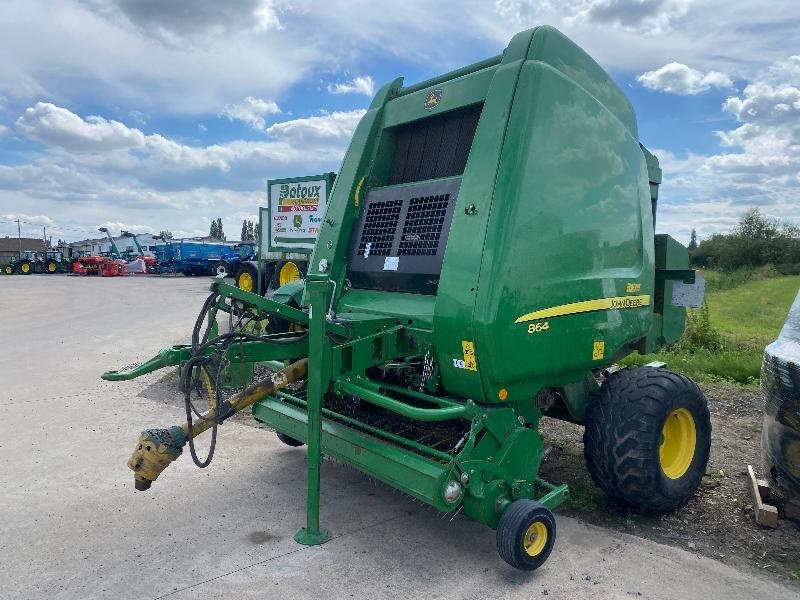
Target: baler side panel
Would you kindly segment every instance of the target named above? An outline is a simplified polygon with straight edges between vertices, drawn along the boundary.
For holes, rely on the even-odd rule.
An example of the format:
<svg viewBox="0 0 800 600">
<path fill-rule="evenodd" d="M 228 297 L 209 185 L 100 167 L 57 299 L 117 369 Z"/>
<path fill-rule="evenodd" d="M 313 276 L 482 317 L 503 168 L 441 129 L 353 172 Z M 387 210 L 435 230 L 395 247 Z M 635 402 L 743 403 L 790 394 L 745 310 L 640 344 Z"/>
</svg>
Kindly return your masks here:
<svg viewBox="0 0 800 600">
<path fill-rule="evenodd" d="M 533 397 L 539 388 L 580 380 L 592 367 L 604 366 L 629 351 L 625 344 L 646 334 L 650 327 L 653 286 L 653 234 L 645 159 L 629 126 L 569 78 L 546 62 L 530 61 L 523 67 L 516 93 L 492 207 L 478 289 L 475 320 L 475 339 L 479 365 L 483 363 L 484 388 L 490 401 L 498 401 L 500 389 L 507 389 L 507 402 Z M 524 315 L 544 309 L 554 309 L 552 317 L 533 319 Z M 635 307 L 616 309 L 609 306 L 620 298 L 630 299 Z M 572 303 L 596 301 L 568 308 Z"/>
</svg>

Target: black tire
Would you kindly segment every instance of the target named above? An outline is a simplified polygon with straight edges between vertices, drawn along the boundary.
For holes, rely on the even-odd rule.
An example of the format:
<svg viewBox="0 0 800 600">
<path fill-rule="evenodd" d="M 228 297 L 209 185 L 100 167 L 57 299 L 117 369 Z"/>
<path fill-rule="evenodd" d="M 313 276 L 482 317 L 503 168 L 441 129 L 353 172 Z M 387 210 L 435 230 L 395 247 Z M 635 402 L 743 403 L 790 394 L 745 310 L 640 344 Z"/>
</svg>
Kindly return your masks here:
<svg viewBox="0 0 800 600">
<path fill-rule="evenodd" d="M 211 269 L 211 275 L 217 276 L 223 273 L 228 274 L 226 275 L 231 275 L 230 265 L 225 261 L 221 261 L 214 265 Z"/>
<path fill-rule="evenodd" d="M 194 270 L 191 268 L 186 268 L 182 269 L 182 274 L 187 277 L 195 275 L 194 274 Z"/>
<path fill-rule="evenodd" d="M 10 265 L 7 265 L 3 266 L 3 273 L 6 275 L 10 275 L 14 274 L 14 270 L 13 266 L 9 264 Z"/>
<path fill-rule="evenodd" d="M 58 273 L 58 264 L 56 260 L 48 259 L 44 264 L 43 272 L 47 274 Z"/>
<path fill-rule="evenodd" d="M 556 525 L 554 516 L 548 508 L 533 500 L 516 500 L 501 514 L 496 533 L 497 551 L 501 558 L 514 568 L 527 571 L 535 570 L 545 562 L 551 553 L 556 537 Z"/>
<path fill-rule="evenodd" d="M 257 269 L 252 264 L 245 263 L 240 266 L 235 278 L 236 287 L 245 291 L 256 294 L 258 293 L 257 285 L 258 279 Z"/>
<path fill-rule="evenodd" d="M 16 267 L 17 274 L 27 275 L 31 274 L 34 268 L 31 262 L 27 259 L 19 262 Z"/>
<path fill-rule="evenodd" d="M 277 432 L 277 436 L 280 441 L 286 445 L 292 447 L 299 447 L 304 445 L 304 443 L 298 440 L 280 432 Z"/>
<path fill-rule="evenodd" d="M 687 377 L 662 368 L 643 367 L 622 370 L 612 374 L 603 384 L 599 393 L 588 406 L 584 436 L 584 450 L 587 466 L 593 480 L 610 497 L 627 506 L 657 512 L 669 512 L 685 504 L 698 487 L 705 472 L 710 452 L 711 426 L 706 399 L 695 383 Z M 678 436 L 664 428 L 673 427 L 679 422 Z M 670 440 L 671 446 L 661 449 Z"/>
<path fill-rule="evenodd" d="M 302 261 L 292 260 L 285 260 L 276 262 L 273 277 L 273 283 L 274 289 L 277 289 L 283 285 L 292 281 L 303 278 L 305 277 L 306 263 Z M 289 279 L 281 283 L 281 276 L 285 269 L 295 273 L 294 279 Z"/>
</svg>

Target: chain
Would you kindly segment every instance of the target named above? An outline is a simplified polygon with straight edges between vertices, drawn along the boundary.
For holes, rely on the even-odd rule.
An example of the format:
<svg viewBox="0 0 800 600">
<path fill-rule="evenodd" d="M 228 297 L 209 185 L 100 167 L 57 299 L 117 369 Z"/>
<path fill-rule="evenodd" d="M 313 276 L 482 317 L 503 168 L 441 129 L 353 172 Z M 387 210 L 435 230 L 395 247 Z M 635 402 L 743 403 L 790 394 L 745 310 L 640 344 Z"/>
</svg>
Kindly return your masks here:
<svg viewBox="0 0 800 600">
<path fill-rule="evenodd" d="M 419 391 L 423 391 L 425 385 L 432 375 L 433 369 L 433 358 L 430 353 L 430 349 L 427 349 L 423 361 L 423 366 L 422 373 L 419 386 Z"/>
</svg>

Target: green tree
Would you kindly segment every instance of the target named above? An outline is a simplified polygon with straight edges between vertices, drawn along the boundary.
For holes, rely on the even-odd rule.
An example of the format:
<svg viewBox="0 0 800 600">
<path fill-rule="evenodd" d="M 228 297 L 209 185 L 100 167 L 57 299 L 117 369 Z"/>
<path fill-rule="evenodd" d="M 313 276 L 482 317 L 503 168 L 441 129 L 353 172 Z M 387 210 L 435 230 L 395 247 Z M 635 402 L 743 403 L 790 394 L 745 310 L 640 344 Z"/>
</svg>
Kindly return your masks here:
<svg viewBox="0 0 800 600">
<path fill-rule="evenodd" d="M 779 231 L 779 223 L 777 219 L 768 218 L 761 214 L 758 208 L 751 208 L 743 215 L 733 233 L 743 238 L 754 240 L 758 240 L 771 239 L 777 236 Z"/>
<path fill-rule="evenodd" d="M 218 218 L 211 221 L 209 236 L 223 241 L 226 239 L 223 228 L 222 219 Z"/>
<path fill-rule="evenodd" d="M 242 225 L 240 241 L 250 241 L 255 239 L 255 235 L 254 224 L 250 219 L 244 219 Z"/>
<path fill-rule="evenodd" d="M 690 253 L 694 252 L 697 248 L 698 244 L 697 243 L 697 237 L 696 230 L 693 228 L 690 235 L 690 241 L 687 248 Z"/>
<path fill-rule="evenodd" d="M 174 239 L 173 233 L 171 231 L 167 230 L 161 230 L 157 237 L 161 238 L 165 240 Z"/>
</svg>

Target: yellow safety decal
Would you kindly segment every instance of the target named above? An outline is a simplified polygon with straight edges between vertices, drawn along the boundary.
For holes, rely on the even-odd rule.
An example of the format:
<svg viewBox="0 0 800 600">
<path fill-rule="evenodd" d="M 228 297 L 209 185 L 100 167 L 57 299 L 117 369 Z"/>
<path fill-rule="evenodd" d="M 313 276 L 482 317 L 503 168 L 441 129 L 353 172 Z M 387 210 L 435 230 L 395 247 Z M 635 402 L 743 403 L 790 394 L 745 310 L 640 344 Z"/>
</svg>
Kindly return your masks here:
<svg viewBox="0 0 800 600">
<path fill-rule="evenodd" d="M 641 295 L 637 296 L 625 296 L 595 299 L 571 303 L 534 311 L 526 314 L 516 319 L 515 323 L 522 323 L 530 321 L 568 315 L 603 310 L 613 310 L 644 307 L 650 305 L 650 295 Z"/>
<path fill-rule="evenodd" d="M 599 360 L 603 359 L 604 355 L 604 341 L 596 341 L 593 343 L 592 360 Z"/>
<path fill-rule="evenodd" d="M 462 343 L 462 348 L 464 360 L 464 368 L 473 371 L 477 371 L 477 364 L 476 360 L 474 343 L 472 341 L 468 341 L 464 340 Z"/>
<path fill-rule="evenodd" d="M 640 291 L 641 289 L 641 283 L 637 283 L 631 282 L 626 284 L 626 293 L 635 293 Z"/>
<path fill-rule="evenodd" d="M 355 207 L 359 207 L 360 199 L 360 192 L 365 179 L 363 176 L 359 181 L 356 187 L 354 194 L 354 198 L 353 202 Z"/>
</svg>

